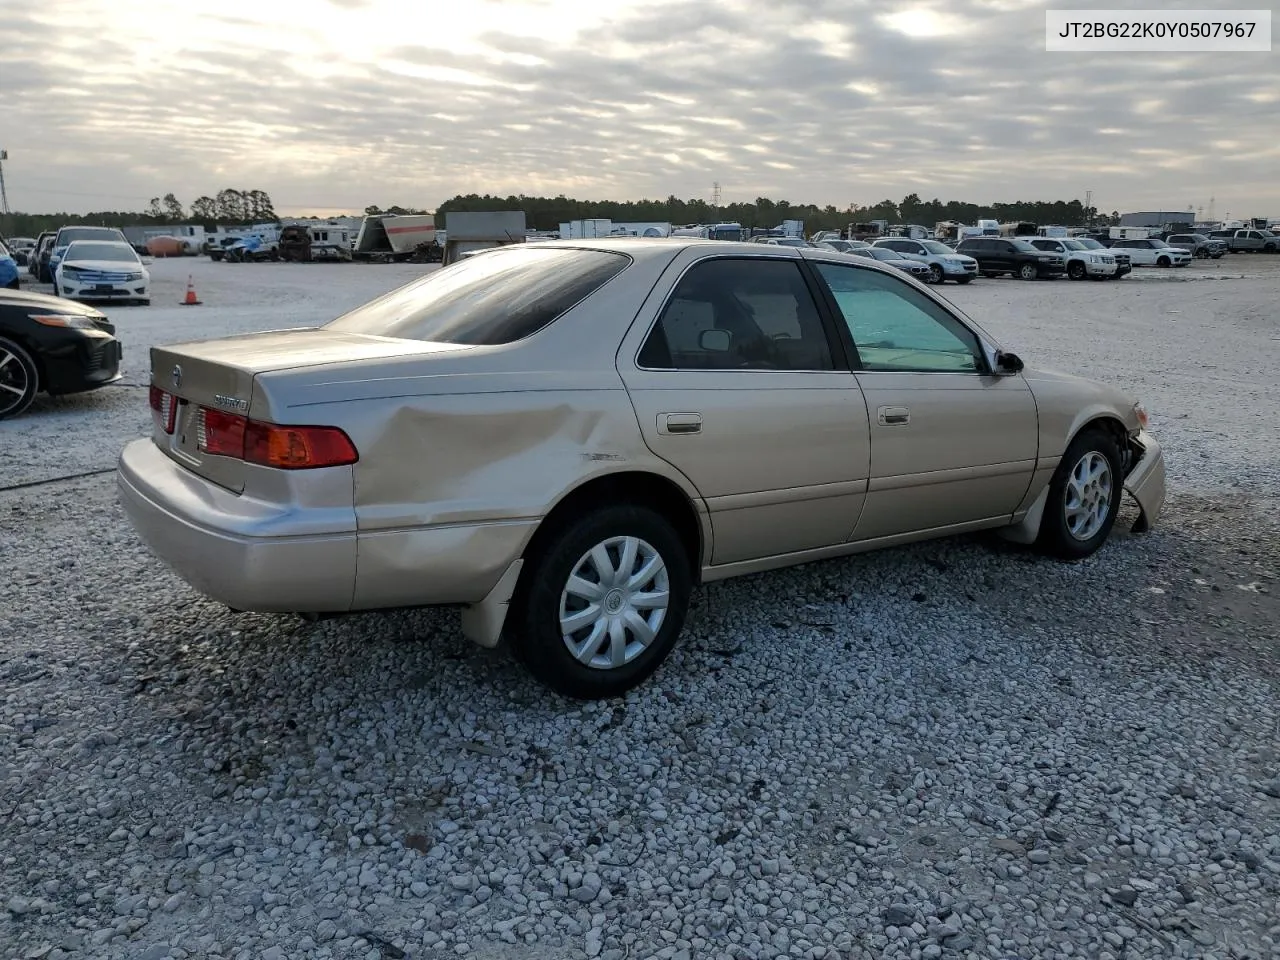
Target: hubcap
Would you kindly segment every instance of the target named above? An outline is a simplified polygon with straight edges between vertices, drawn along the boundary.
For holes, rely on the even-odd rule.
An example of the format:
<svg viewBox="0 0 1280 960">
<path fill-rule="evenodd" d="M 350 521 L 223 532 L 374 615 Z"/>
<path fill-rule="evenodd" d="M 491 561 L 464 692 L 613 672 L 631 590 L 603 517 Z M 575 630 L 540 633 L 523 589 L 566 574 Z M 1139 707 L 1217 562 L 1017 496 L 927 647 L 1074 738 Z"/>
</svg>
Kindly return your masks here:
<svg viewBox="0 0 1280 960">
<path fill-rule="evenodd" d="M 22 400 L 29 386 L 28 374 L 24 365 L 15 354 L 0 348 L 0 412 L 7 412 L 15 408 Z"/>
<path fill-rule="evenodd" d="M 1069 475 L 1064 494 L 1064 518 L 1069 533 L 1076 540 L 1087 541 L 1097 534 L 1105 522 L 1110 512 L 1113 487 L 1112 471 L 1108 461 L 1102 454 L 1091 450 L 1079 459 Z"/>
<path fill-rule="evenodd" d="M 670 600 L 668 571 L 660 554 L 644 540 L 634 537 L 616 537 L 603 541 L 584 554 L 573 568 L 561 596 L 559 614 L 562 638 L 571 655 L 584 666 L 602 670 L 615 669 L 631 662 L 653 643 L 665 619 Z"/>
</svg>

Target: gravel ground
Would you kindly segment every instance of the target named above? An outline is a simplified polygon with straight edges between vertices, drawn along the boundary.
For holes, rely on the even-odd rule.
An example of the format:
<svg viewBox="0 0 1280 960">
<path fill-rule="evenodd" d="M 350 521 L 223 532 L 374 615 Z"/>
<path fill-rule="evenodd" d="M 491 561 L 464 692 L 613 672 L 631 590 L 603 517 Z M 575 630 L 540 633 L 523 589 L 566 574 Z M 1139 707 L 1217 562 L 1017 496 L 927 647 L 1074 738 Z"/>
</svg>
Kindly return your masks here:
<svg viewBox="0 0 1280 960">
<path fill-rule="evenodd" d="M 1151 535 L 1116 533 L 1105 551 L 1080 565 L 1060 566 L 986 536 L 959 538 L 710 585 L 697 594 L 683 643 L 651 683 L 614 705 L 565 702 L 534 685 L 504 655 L 469 646 L 448 613 L 368 615 L 320 623 L 230 612 L 197 596 L 144 551 L 117 508 L 110 475 L 0 490 L 0 562 L 9 572 L 0 621 L 0 956 L 44 958 L 504 958 L 904 957 L 1270 958 L 1280 956 L 1280 531 L 1276 475 L 1280 390 L 1279 259 L 1241 256 L 1109 284 L 981 281 L 945 292 L 1029 360 L 1127 384 L 1146 401 L 1170 463 L 1169 513 Z M 159 261 L 155 307 L 111 310 L 127 345 L 128 386 L 38 405 L 23 420 L 0 425 L 0 487 L 109 468 L 122 442 L 144 431 L 147 344 L 323 320 L 423 271 L 422 267 L 231 265 Z M 174 307 L 190 270 L 205 306 Z"/>
</svg>

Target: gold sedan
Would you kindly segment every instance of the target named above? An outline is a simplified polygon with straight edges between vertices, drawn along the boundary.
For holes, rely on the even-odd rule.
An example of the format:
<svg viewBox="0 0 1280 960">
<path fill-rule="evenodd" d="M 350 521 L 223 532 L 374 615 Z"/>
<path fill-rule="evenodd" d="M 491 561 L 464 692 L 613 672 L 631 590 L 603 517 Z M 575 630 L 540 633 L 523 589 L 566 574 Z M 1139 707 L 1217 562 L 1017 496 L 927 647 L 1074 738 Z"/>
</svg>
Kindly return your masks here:
<svg viewBox="0 0 1280 960">
<path fill-rule="evenodd" d="M 322 326 L 152 349 L 153 436 L 128 444 L 119 461 L 119 488 L 124 506 L 145 542 L 196 589 L 239 610 L 324 614 L 425 605 L 461 605 L 463 633 L 486 647 L 506 638 L 536 677 L 568 696 L 615 697 L 645 680 L 666 658 L 680 634 L 691 592 L 702 582 L 962 532 L 991 529 L 1070 561 L 1088 557 L 1109 537 L 1125 488 L 1140 506 L 1138 529 L 1156 522 L 1164 500 L 1165 469 L 1141 406 L 1112 386 L 1028 368 L 950 303 L 898 271 L 829 249 L 677 239 L 564 241 L 506 247 L 438 270 Z"/>
</svg>

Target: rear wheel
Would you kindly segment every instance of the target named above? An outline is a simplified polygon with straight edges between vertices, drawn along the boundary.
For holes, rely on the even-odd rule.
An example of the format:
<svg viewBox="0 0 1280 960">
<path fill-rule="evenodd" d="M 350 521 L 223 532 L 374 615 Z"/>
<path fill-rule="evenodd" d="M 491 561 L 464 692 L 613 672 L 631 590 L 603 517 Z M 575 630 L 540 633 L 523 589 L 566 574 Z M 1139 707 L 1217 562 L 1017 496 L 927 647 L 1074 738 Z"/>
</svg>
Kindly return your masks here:
<svg viewBox="0 0 1280 960">
<path fill-rule="evenodd" d="M 560 694 L 585 700 L 617 697 L 645 681 L 668 656 L 682 628 L 692 587 L 692 563 L 676 530 L 660 513 L 643 506 L 615 506 L 596 509 L 565 524 L 529 554 L 511 611 L 510 623 L 516 653 L 537 679 Z"/>
<path fill-rule="evenodd" d="M 1091 428 L 1081 433 L 1070 444 L 1050 482 L 1048 497 L 1036 545 L 1047 553 L 1065 560 L 1078 560 L 1090 556 L 1102 546 L 1114 525 L 1122 494 L 1123 480 L 1120 467 L 1120 455 L 1116 442 L 1110 433 L 1100 428 Z"/>
<path fill-rule="evenodd" d="M 960 285 L 965 285 L 971 282 L 974 278 L 971 276 L 965 275 L 967 276 L 957 277 L 955 282 Z"/>
<path fill-rule="evenodd" d="M 32 358 L 24 348 L 12 340 L 0 336 L 0 420 L 20 414 L 30 406 L 38 389 L 38 371 Z"/>
<path fill-rule="evenodd" d="M 1023 280 L 1035 280 L 1038 275 L 1038 270 L 1035 264 L 1029 263 L 1023 263 L 1019 269 L 1017 275 Z"/>
<path fill-rule="evenodd" d="M 996 271 L 984 270 L 981 275 L 986 278 L 991 279 L 995 278 L 999 275 Z"/>
</svg>

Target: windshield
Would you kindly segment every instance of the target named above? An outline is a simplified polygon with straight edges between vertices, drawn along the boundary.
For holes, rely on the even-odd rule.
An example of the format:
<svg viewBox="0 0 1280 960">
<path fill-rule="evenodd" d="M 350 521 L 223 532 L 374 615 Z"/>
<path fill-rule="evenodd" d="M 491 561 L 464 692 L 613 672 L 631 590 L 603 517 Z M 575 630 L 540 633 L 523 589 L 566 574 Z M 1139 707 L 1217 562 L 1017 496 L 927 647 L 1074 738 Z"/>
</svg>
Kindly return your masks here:
<svg viewBox="0 0 1280 960">
<path fill-rule="evenodd" d="M 1084 249 L 1102 249 L 1104 248 L 1103 244 L 1092 238 L 1081 238 L 1074 241 Z"/>
<path fill-rule="evenodd" d="M 631 259 L 619 253 L 572 248 L 527 247 L 521 244 L 462 260 L 366 304 L 326 325 L 326 329 L 378 336 L 472 345 L 493 345 L 514 342 L 542 329 L 627 267 Z"/>
<path fill-rule="evenodd" d="M 78 240 L 92 240 L 124 242 L 123 236 L 118 230 L 106 228 L 81 227 L 63 228 L 57 233 L 57 246 L 66 246 Z"/>
<path fill-rule="evenodd" d="M 138 257 L 131 247 L 125 244 L 106 242 L 80 241 L 70 244 L 64 258 L 66 260 L 95 260 L 133 262 L 138 262 Z"/>
<path fill-rule="evenodd" d="M 1030 252 L 1035 253 L 1042 252 L 1025 240 L 1013 239 L 1010 241 L 1016 249 L 1023 252 Z"/>
<path fill-rule="evenodd" d="M 1060 242 L 1068 249 L 1073 250 L 1083 250 L 1088 249 L 1079 240 L 1068 239 Z"/>
<path fill-rule="evenodd" d="M 3 241 L 0 241 L 0 257 L 6 257 L 10 256 L 9 250 L 6 247 Z"/>
<path fill-rule="evenodd" d="M 882 260 L 905 259 L 898 252 L 888 248 L 872 247 L 869 251 L 872 256 L 877 259 Z"/>
<path fill-rule="evenodd" d="M 809 242 L 801 238 L 791 237 L 784 237 L 782 238 L 776 238 L 776 244 L 797 247 L 809 247 Z"/>
<path fill-rule="evenodd" d="M 953 249 L 936 240 L 924 240 L 920 242 L 928 252 L 936 254 L 951 254 L 955 252 Z"/>
<path fill-rule="evenodd" d="M 1162 240 L 1152 238 L 1150 241 L 1150 246 L 1156 248 L 1164 248 L 1170 246 Z"/>
</svg>

